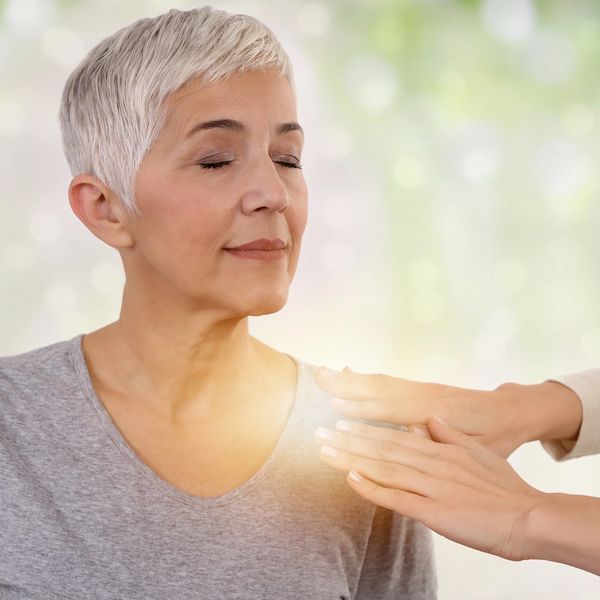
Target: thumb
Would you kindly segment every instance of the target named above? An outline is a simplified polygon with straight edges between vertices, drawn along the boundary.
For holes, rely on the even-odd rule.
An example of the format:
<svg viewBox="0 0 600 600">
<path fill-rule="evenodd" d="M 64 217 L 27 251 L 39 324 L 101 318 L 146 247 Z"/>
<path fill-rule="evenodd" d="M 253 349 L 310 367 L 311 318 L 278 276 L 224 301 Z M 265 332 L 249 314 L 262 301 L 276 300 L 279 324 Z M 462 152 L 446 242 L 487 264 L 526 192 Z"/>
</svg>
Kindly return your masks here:
<svg viewBox="0 0 600 600">
<path fill-rule="evenodd" d="M 433 440 L 439 442 L 458 445 L 467 448 L 475 448 L 481 446 L 474 438 L 458 430 L 451 427 L 436 415 L 427 420 L 427 426 Z"/>
</svg>

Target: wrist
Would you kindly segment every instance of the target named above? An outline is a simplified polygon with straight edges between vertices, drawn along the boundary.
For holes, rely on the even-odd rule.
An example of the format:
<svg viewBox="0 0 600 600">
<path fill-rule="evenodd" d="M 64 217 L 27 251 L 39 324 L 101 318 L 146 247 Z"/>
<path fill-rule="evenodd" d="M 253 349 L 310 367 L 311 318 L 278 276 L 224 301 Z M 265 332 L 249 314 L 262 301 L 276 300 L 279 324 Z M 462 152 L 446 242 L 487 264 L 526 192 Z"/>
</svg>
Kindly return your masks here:
<svg viewBox="0 0 600 600">
<path fill-rule="evenodd" d="M 575 441 L 578 436 L 582 419 L 582 406 L 581 401 L 575 392 L 563 384 L 552 381 L 547 381 L 539 384 L 523 384 L 509 383 L 501 385 L 495 391 L 501 394 L 504 402 L 511 402 L 513 406 L 512 412 L 516 415 L 514 426 L 521 443 L 536 441 L 554 440 Z"/>
<path fill-rule="evenodd" d="M 555 521 L 560 503 L 559 494 L 549 493 L 542 493 L 536 500 L 528 512 L 524 520 L 521 532 L 520 548 L 521 552 L 520 558 L 523 560 L 532 559 L 552 560 L 548 557 L 548 543 L 556 543 L 556 539 L 552 539 L 552 535 L 556 536 Z"/>
<path fill-rule="evenodd" d="M 591 497 L 558 493 L 542 493 L 527 516 L 521 541 L 521 559 L 539 559 L 571 565 L 600 575 L 600 565 L 597 558 L 600 554 L 600 499 Z"/>
</svg>

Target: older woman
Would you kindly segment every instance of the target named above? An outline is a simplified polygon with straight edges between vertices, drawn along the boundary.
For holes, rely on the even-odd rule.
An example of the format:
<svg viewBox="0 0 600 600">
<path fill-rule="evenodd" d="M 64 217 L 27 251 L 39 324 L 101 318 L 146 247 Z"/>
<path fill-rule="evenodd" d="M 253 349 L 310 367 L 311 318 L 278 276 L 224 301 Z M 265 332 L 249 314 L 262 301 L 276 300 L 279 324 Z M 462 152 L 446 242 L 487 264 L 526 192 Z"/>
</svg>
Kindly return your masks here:
<svg viewBox="0 0 600 600">
<path fill-rule="evenodd" d="M 303 133 L 297 121 L 292 72 L 287 56 L 271 32 L 253 18 L 205 8 L 140 20 L 100 42 L 74 71 L 66 84 L 60 114 L 65 151 L 74 176 L 68 193 L 73 212 L 94 235 L 119 252 L 127 275 L 119 319 L 98 330 L 0 360 L 0 594 L 1 598 L 248 599 L 434 598 L 436 587 L 429 532 L 423 525 L 363 500 L 347 486 L 343 475 L 321 463 L 312 435 L 317 426 L 336 422 L 325 395 L 313 382 L 314 366 L 267 346 L 248 334 L 248 316 L 273 313 L 283 308 L 297 264 L 307 216 L 307 192 L 301 168 Z"/>
</svg>

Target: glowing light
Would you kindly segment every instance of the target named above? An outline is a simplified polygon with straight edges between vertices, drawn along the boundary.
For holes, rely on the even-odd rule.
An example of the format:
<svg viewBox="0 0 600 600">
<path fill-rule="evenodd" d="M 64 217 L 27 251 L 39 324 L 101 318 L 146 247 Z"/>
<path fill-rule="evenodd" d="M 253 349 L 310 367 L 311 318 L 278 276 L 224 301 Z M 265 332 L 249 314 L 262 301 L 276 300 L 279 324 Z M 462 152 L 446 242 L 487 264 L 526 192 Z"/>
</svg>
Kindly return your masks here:
<svg viewBox="0 0 600 600">
<path fill-rule="evenodd" d="M 301 31 L 306 34 L 315 36 L 322 35 L 328 30 L 330 23 L 330 12 L 324 4 L 317 2 L 309 2 L 301 7 L 298 12 L 297 19 L 298 25 Z"/>
<path fill-rule="evenodd" d="M 484 0 L 481 10 L 481 17 L 486 28 L 495 36 L 507 42 L 512 43 L 518 42 L 527 38 L 534 29 L 536 17 L 534 6 L 529 0 Z"/>
<path fill-rule="evenodd" d="M 376 57 L 362 57 L 350 63 L 347 69 L 345 78 L 347 90 L 351 97 L 355 98 L 358 104 L 367 110 L 373 112 L 379 112 L 390 106 L 398 96 L 398 78 L 393 68 L 387 63 Z"/>
<path fill-rule="evenodd" d="M 60 224 L 57 218 L 48 212 L 36 211 L 32 216 L 29 223 L 29 233 L 34 240 L 40 243 L 48 243 L 56 240 L 60 232 Z"/>
<path fill-rule="evenodd" d="M 100 293 L 108 295 L 121 291 L 125 281 L 123 270 L 119 265 L 112 262 L 105 261 L 96 264 L 92 269 L 90 278 L 92 286 Z"/>
</svg>

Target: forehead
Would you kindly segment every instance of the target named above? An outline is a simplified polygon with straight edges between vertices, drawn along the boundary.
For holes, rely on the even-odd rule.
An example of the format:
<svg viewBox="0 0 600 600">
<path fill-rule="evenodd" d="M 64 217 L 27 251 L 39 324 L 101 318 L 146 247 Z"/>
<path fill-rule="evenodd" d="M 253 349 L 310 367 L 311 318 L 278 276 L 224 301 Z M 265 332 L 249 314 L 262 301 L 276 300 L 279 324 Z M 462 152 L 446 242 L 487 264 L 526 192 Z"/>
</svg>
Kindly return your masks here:
<svg viewBox="0 0 600 600">
<path fill-rule="evenodd" d="M 273 120 L 296 120 L 296 102 L 291 86 L 287 79 L 275 70 L 266 70 L 232 74 L 228 78 L 209 84 L 204 83 L 200 78 L 187 83 L 169 98 L 167 104 L 167 120 L 176 126 L 185 128 L 197 120 L 223 116 L 226 112 L 232 118 L 239 117 L 241 121 L 244 115 L 256 117 L 267 117 Z"/>
</svg>

